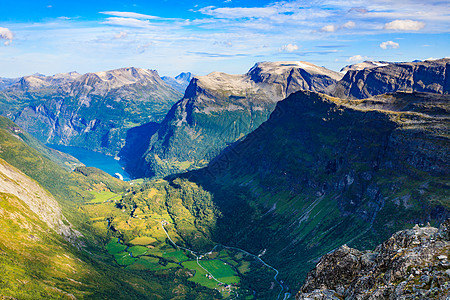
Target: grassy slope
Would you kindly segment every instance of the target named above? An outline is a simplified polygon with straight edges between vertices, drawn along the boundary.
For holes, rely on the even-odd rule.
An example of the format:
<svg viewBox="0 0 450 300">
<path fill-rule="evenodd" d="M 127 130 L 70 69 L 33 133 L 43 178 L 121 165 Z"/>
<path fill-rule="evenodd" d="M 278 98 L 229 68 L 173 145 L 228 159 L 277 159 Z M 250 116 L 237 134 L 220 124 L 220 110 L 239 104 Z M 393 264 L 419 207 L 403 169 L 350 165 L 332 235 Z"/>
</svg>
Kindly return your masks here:
<svg viewBox="0 0 450 300">
<path fill-rule="evenodd" d="M 85 253 L 81 252 L 65 241 L 58 235 L 53 232 L 19 199 L 9 194 L 0 193 L 0 208 L 2 212 L 2 218 L 0 218 L 0 267 L 2 274 L 0 288 L 0 296 L 8 296 L 20 299 L 70 299 L 74 296 L 78 298 L 95 299 L 105 298 L 124 299 L 145 299 L 154 293 L 163 294 L 161 285 L 156 282 L 147 281 L 133 274 L 124 274 L 119 268 L 93 260 Z"/>
<path fill-rule="evenodd" d="M 84 234 L 82 240 L 85 244 L 83 251 L 78 250 L 52 231 L 34 215 L 22 201 L 8 194 L 0 194 L 2 215 L 0 222 L 0 267 L 7 275 L 2 277 L 0 295 L 28 299 L 69 298 L 71 293 L 78 298 L 111 299 L 163 299 L 172 298 L 178 295 L 203 299 L 211 299 L 216 298 L 215 292 L 196 287 L 186 286 L 180 291 L 177 282 L 184 279 L 184 274 L 178 275 L 179 279 L 173 280 L 177 276 L 170 270 L 161 270 L 154 272 L 135 270 L 126 271 L 114 262 L 114 258 L 106 253 L 104 246 L 106 241 L 101 231 L 96 231 L 89 217 L 80 207 L 94 199 L 92 192 L 122 192 L 126 184 L 94 168 L 79 167 L 76 172 L 68 172 L 54 162 L 26 144 L 24 137 L 32 139 L 25 132 L 12 129 L 17 127 L 9 120 L 0 118 L 3 122 L 0 128 L 0 157 L 16 167 L 35 180 L 43 187 L 51 192 L 62 205 L 64 213 L 72 224 Z"/>
</svg>

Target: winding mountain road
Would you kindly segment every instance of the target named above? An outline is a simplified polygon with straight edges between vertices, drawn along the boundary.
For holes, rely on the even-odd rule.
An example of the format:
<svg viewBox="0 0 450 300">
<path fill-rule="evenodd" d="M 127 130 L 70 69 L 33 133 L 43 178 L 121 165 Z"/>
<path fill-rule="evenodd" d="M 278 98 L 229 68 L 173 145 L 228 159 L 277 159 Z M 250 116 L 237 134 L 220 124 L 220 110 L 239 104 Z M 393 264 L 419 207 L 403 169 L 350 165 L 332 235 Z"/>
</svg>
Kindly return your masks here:
<svg viewBox="0 0 450 300">
<path fill-rule="evenodd" d="M 163 222 L 160 222 L 161 226 L 169 240 L 174 246 L 178 248 L 189 252 L 196 257 L 196 261 L 199 266 L 204 270 L 217 282 L 223 285 L 228 285 L 220 281 L 213 276 L 212 273 L 202 266 L 199 262 L 203 257 L 209 253 L 213 252 L 218 246 L 220 246 L 226 249 L 230 249 L 242 252 L 248 255 L 261 262 L 265 266 L 274 271 L 275 271 L 275 276 L 273 277 L 275 281 L 280 287 L 281 289 L 276 299 L 278 300 L 284 290 L 284 286 L 278 281 L 277 276 L 279 275 L 279 271 L 265 262 L 258 256 L 236 247 L 227 246 L 220 244 L 215 245 L 212 250 L 203 254 L 199 255 L 194 251 L 190 249 L 177 245 L 171 238 L 164 226 Z M 283 300 L 290 298 L 290 293 L 285 293 Z"/>
</svg>

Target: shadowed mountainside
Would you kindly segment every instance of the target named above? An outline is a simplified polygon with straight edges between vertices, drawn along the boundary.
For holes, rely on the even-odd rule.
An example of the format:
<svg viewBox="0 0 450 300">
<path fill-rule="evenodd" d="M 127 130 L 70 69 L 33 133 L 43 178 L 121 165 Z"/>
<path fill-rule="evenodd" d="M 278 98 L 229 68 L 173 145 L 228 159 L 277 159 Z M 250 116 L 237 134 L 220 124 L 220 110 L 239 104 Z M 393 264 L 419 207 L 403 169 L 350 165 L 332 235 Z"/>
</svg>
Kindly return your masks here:
<svg viewBox="0 0 450 300">
<path fill-rule="evenodd" d="M 450 148 L 449 137 L 449 95 L 396 93 L 363 100 L 344 100 L 304 91 L 295 93 L 279 103 L 267 122 L 246 137 L 227 148 L 204 169 L 182 175 L 202 185 L 212 193 L 224 216 L 218 223 L 216 239 L 245 248 L 254 253 L 265 251 L 264 257 L 272 264 L 279 267 L 283 278 L 293 287 L 299 284 L 318 257 L 345 243 L 360 247 L 372 247 L 396 231 L 416 223 L 441 222 L 450 216 L 449 189 L 448 185 Z"/>
</svg>

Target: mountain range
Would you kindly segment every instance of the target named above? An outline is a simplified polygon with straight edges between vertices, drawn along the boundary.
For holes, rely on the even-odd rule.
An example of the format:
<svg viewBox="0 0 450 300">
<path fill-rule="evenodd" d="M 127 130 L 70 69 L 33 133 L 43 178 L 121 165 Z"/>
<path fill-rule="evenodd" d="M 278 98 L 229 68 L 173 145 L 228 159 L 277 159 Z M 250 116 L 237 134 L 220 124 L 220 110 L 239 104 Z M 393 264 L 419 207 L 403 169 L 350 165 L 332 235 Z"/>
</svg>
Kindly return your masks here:
<svg viewBox="0 0 450 300">
<path fill-rule="evenodd" d="M 257 64 L 244 75 L 232 75 L 215 72 L 208 75 L 194 78 L 187 88 L 184 97 L 173 106 L 161 123 L 160 128 L 151 136 L 144 136 L 146 148 L 142 147 L 143 153 L 131 152 L 130 156 L 125 152 L 121 156 L 127 163 L 127 171 L 135 177 L 159 177 L 205 166 L 216 155 L 224 148 L 254 130 L 266 120 L 275 107 L 276 103 L 294 92 L 303 89 L 319 92 L 325 92 L 343 76 L 339 73 L 304 62 L 265 62 Z"/>
<path fill-rule="evenodd" d="M 397 91 L 412 92 L 412 91 L 444 94 L 448 94 L 450 90 L 450 79 L 448 73 L 450 66 L 450 59 L 446 59 L 432 60 L 419 62 L 387 64 L 385 63 L 375 67 L 352 70 L 348 70 L 343 78 L 336 86 L 332 94 L 337 97 L 359 99 Z"/>
<path fill-rule="evenodd" d="M 0 91 L 0 114 L 6 116 L 45 143 L 68 145 L 81 147 L 115 156 L 124 145 L 128 129 L 150 122 L 157 122 L 161 120 L 173 104 L 181 98 L 181 94 L 165 83 L 161 79 L 156 71 L 134 68 L 124 68 L 105 72 L 89 73 L 83 75 L 73 72 L 51 76 L 35 75 L 24 77 Z"/>
<path fill-rule="evenodd" d="M 449 286 L 448 242 L 450 146 L 450 124 L 447 68 L 450 59 L 405 63 L 368 62 L 347 67 L 344 74 L 303 62 L 260 62 L 242 76 L 216 72 L 192 78 L 183 96 L 160 78 L 155 71 L 131 68 L 81 75 L 77 73 L 49 76 L 35 75 L 8 82 L 0 93 L 0 110 L 9 119 L 0 117 L 0 223 L 0 267 L 8 275 L 1 278 L 0 295 L 4 297 L 31 298 L 39 292 L 38 298 L 191 299 L 211 299 L 232 298 L 255 299 L 312 298 L 405 297 L 409 295 L 440 298 L 448 296 Z M 73 157 L 45 146 L 40 141 L 80 146 L 122 157 L 133 177 L 152 177 L 128 182 L 120 181 L 97 169 L 85 167 Z M 428 223 L 439 228 L 413 226 Z M 52 267 L 44 268 L 45 261 L 53 261 Z"/>
</svg>

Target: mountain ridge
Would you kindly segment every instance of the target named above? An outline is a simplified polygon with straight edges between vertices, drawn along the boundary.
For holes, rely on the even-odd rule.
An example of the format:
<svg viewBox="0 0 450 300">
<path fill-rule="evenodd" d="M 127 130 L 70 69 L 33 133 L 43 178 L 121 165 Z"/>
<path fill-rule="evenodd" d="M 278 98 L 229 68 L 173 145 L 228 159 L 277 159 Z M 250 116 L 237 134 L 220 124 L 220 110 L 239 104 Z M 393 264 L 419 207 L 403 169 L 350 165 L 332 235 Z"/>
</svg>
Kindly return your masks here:
<svg viewBox="0 0 450 300">
<path fill-rule="evenodd" d="M 417 62 L 396 63 L 357 70 L 349 70 L 337 84 L 331 94 L 337 97 L 343 98 L 360 99 L 387 93 L 399 91 L 408 92 L 416 91 L 417 92 L 428 92 L 442 94 L 448 94 L 450 91 L 450 81 L 448 69 L 450 68 L 450 58 L 444 58 L 442 59 Z"/>
<path fill-rule="evenodd" d="M 266 119 L 275 107 L 276 103 L 295 91 L 303 88 L 320 91 L 325 91 L 340 78 L 341 74 L 303 62 L 263 62 L 257 64 L 245 74 L 237 75 L 215 72 L 205 76 L 194 77 L 187 88 L 184 97 L 174 105 L 166 116 L 157 132 L 152 137 L 142 137 L 149 140 L 149 145 L 139 162 L 127 166 L 127 171 L 134 176 L 158 177 L 204 166 L 212 158 L 227 145 L 241 138 L 253 130 Z"/>
<path fill-rule="evenodd" d="M 128 129 L 148 122 L 160 121 L 171 107 L 182 95 L 163 82 L 156 71 L 135 68 L 131 67 L 103 72 L 82 74 L 75 73 L 59 74 L 47 77 L 39 76 L 27 76 L 0 92 L 0 114 L 8 117 L 29 132 L 45 143 L 61 144 L 81 147 L 111 155 L 116 155 L 124 145 Z"/>
</svg>

